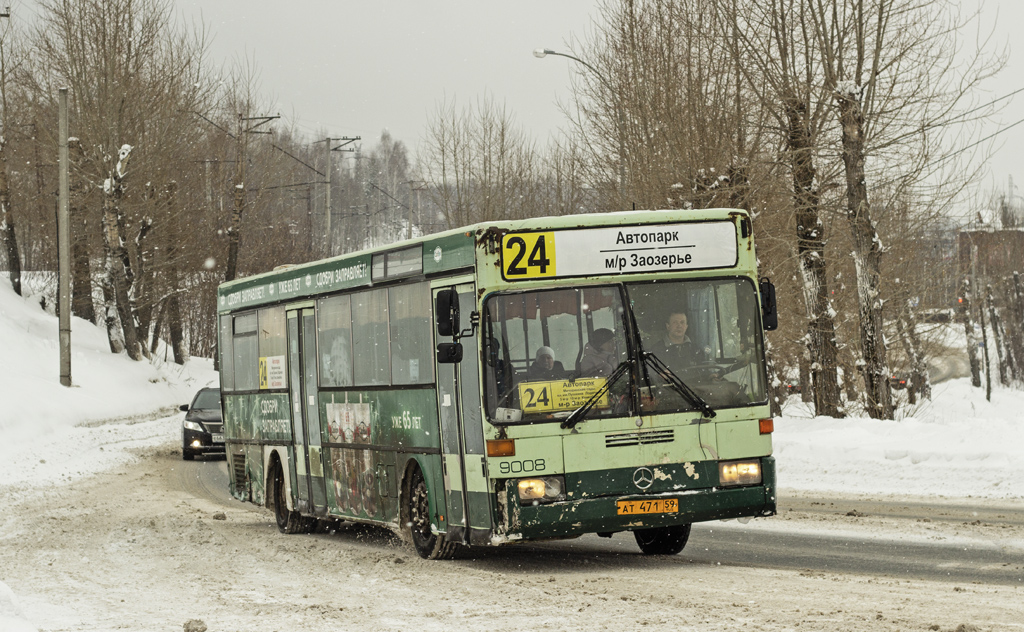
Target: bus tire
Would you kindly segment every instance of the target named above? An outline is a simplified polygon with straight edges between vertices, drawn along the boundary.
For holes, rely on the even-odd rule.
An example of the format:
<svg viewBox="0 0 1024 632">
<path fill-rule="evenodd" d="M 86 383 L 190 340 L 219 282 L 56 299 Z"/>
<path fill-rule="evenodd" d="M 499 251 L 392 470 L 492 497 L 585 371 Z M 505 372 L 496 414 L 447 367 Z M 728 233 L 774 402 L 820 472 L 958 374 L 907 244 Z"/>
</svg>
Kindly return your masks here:
<svg viewBox="0 0 1024 632">
<path fill-rule="evenodd" d="M 634 536 L 641 551 L 646 555 L 675 555 L 682 551 L 688 540 L 691 529 L 691 524 L 633 530 Z"/>
<path fill-rule="evenodd" d="M 429 510 L 429 496 L 424 477 L 422 472 L 418 466 L 413 468 L 409 478 L 408 491 L 406 495 L 407 529 L 411 540 L 418 554 L 424 559 L 435 560 L 449 559 L 455 554 L 457 544 L 445 542 L 443 536 L 432 532 Z"/>
<path fill-rule="evenodd" d="M 275 517 L 279 531 L 286 534 L 308 533 L 309 522 L 296 511 L 289 511 L 287 507 L 286 489 L 284 483 L 283 469 L 278 461 L 272 467 L 271 480 L 271 495 Z"/>
</svg>

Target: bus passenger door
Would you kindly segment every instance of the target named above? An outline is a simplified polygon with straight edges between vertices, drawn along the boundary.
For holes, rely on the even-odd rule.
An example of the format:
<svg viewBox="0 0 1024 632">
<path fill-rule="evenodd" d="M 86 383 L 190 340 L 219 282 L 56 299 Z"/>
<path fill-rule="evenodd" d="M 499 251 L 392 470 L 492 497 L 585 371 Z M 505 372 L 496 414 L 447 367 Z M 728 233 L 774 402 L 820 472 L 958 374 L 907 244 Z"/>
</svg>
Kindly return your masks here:
<svg viewBox="0 0 1024 632">
<path fill-rule="evenodd" d="M 326 516 L 326 492 L 323 468 L 317 385 L 316 338 L 316 326 L 313 308 L 288 311 L 289 383 L 292 421 L 293 421 L 296 509 L 307 514 Z"/>
<path fill-rule="evenodd" d="M 470 544 L 474 533 L 479 532 L 490 538 L 490 514 L 483 457 L 484 449 L 479 392 L 479 363 L 476 335 L 461 338 L 464 351 L 462 364 L 436 364 L 438 406 L 440 422 L 447 532 L 450 540 Z M 464 284 L 456 287 L 462 312 L 462 330 L 469 330 L 469 315 L 475 305 L 473 284 Z M 437 343 L 451 342 L 453 338 L 437 336 Z M 434 297 L 438 290 L 448 288 L 434 288 Z"/>
</svg>

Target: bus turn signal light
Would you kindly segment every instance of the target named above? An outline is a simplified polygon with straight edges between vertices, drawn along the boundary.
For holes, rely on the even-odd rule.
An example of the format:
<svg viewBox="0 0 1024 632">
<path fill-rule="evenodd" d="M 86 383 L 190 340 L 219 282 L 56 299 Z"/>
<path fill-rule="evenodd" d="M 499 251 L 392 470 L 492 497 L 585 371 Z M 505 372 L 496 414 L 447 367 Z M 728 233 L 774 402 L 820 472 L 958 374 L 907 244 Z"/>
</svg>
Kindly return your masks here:
<svg viewBox="0 0 1024 632">
<path fill-rule="evenodd" d="M 515 455 L 515 448 L 514 439 L 501 439 L 497 440 L 489 440 L 486 442 L 487 448 L 487 455 L 490 457 L 506 457 Z"/>
<path fill-rule="evenodd" d="M 773 433 L 774 427 L 774 422 L 772 418 L 766 419 L 759 419 L 759 430 L 761 435 Z"/>
</svg>

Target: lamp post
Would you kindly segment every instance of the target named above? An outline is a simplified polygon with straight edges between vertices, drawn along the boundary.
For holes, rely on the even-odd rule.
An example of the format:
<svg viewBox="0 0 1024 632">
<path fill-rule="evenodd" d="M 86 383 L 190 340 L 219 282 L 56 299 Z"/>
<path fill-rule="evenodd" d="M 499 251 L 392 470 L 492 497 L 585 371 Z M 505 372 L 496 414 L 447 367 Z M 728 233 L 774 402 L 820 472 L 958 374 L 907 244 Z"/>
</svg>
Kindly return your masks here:
<svg viewBox="0 0 1024 632">
<path fill-rule="evenodd" d="M 618 170 L 620 195 L 624 195 L 625 179 L 625 159 L 624 136 L 624 117 L 620 99 L 612 85 L 594 66 L 580 58 L 570 54 L 558 52 L 547 48 L 538 48 L 533 51 L 533 55 L 538 58 L 543 58 L 548 55 L 560 56 L 568 58 L 584 66 L 592 72 L 615 99 L 615 107 L 617 116 L 618 156 Z"/>
</svg>

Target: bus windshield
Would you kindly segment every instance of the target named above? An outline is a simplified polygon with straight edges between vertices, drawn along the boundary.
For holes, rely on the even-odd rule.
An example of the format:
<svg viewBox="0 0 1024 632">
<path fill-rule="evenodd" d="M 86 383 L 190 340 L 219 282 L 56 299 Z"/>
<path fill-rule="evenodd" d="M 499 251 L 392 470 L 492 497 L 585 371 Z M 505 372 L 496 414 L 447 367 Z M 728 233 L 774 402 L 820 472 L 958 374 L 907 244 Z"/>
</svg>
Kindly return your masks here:
<svg viewBox="0 0 1024 632">
<path fill-rule="evenodd" d="M 698 404 L 686 398 L 638 359 L 640 351 L 653 354 L 712 407 L 731 407 L 765 402 L 764 368 L 754 285 L 749 279 L 732 279 L 656 282 L 571 288 L 493 295 L 485 302 L 483 319 L 484 371 L 487 417 L 497 423 L 533 423 L 563 419 L 593 396 L 623 362 L 632 362 L 635 368 L 614 382 L 589 413 L 588 418 L 635 415 L 638 403 L 643 414 L 698 410 Z"/>
<path fill-rule="evenodd" d="M 758 322 L 758 307 L 754 285 L 748 278 L 640 283 L 626 285 L 643 352 L 654 354 L 681 380 L 714 408 L 742 406 L 766 401 L 764 357 Z M 649 384 L 641 392 L 641 408 L 644 413 L 670 412 L 695 409 L 695 404 L 678 394 L 655 371 L 648 371 Z"/>
</svg>

